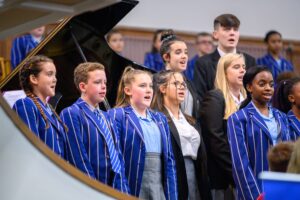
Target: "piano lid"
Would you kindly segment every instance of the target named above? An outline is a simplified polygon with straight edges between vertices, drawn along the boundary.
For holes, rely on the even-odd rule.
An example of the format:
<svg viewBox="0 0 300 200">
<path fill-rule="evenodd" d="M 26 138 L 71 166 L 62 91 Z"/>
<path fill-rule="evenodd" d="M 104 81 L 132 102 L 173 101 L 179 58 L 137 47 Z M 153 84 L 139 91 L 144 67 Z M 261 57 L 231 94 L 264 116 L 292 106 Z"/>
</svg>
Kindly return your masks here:
<svg viewBox="0 0 300 200">
<path fill-rule="evenodd" d="M 98 62 L 102 63 L 106 67 L 107 83 L 107 98 L 110 105 L 114 106 L 117 92 L 117 87 L 122 73 L 126 66 L 131 65 L 136 68 L 145 68 L 119 55 L 110 49 L 105 39 L 105 34 L 115 26 L 138 2 L 133 1 L 124 0 L 96 11 L 90 11 L 69 19 L 66 19 L 57 26 L 46 39 L 39 44 L 28 56 L 29 57 L 38 54 L 43 54 L 53 59 L 57 69 L 57 78 L 58 80 L 55 92 L 63 94 L 58 106 L 57 111 L 60 112 L 60 110 L 70 105 L 79 97 L 79 93 L 76 88 L 73 81 L 73 74 L 74 68 L 86 58 L 87 61 Z M 4 91 L 20 89 L 18 78 L 18 72 L 22 64 L 22 63 L 0 84 L 0 89 Z M 84 56 L 80 53 L 81 49 Z"/>
<path fill-rule="evenodd" d="M 0 0 L 0 19 L 2 19 L 0 22 L 0 38 L 4 38 L 12 35 L 19 34 L 24 32 L 46 24 L 51 23 L 66 17 L 74 16 L 87 11 L 96 10 L 120 1 L 120 0 L 58 0 Z"/>
</svg>

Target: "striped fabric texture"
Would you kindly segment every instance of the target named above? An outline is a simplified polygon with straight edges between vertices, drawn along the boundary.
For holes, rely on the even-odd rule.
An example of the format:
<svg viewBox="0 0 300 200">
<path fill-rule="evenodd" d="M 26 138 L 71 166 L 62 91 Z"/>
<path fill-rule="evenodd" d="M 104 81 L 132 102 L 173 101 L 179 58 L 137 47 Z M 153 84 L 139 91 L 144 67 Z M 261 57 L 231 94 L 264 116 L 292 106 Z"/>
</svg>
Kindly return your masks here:
<svg viewBox="0 0 300 200">
<path fill-rule="evenodd" d="M 32 36 L 29 34 L 28 34 L 15 38 L 15 40 L 13 42 L 11 50 L 11 63 L 12 69 L 13 69 L 18 66 L 30 51 L 35 48 L 38 44 L 37 42 L 33 40 Z"/>
<path fill-rule="evenodd" d="M 67 134 L 67 160 L 73 165 L 88 175 L 88 176 L 108 185 L 125 193 L 129 193 L 128 183 L 125 177 L 124 170 L 124 165 L 120 151 L 116 139 L 116 129 L 112 126 L 110 118 L 105 112 L 101 111 L 101 118 L 98 118 L 88 106 L 86 102 L 79 98 L 73 105 L 64 109 L 60 114 L 61 118 L 68 127 L 69 130 Z"/>
<path fill-rule="evenodd" d="M 42 140 L 46 145 L 56 153 L 63 158 L 65 158 L 66 136 L 63 125 L 59 122 L 55 116 L 50 114 L 47 108 L 40 99 L 36 97 L 40 105 L 48 120 L 49 128 L 46 129 L 46 122 L 42 116 L 36 105 L 34 104 L 33 100 L 28 97 L 21 99 L 17 100 L 13 107 L 17 114 L 22 120 L 29 128 L 32 132 L 36 134 L 38 138 Z"/>
<path fill-rule="evenodd" d="M 258 178 L 259 173 L 263 171 L 268 171 L 269 167 L 268 168 L 267 152 L 270 147 L 273 146 L 272 138 L 268 129 L 264 121 L 253 105 L 251 101 L 247 106 L 230 116 L 227 123 L 228 134 L 231 151 L 233 172 L 234 179 L 237 191 L 237 199 L 242 200 L 256 200 L 258 196 L 262 193 L 261 182 Z M 270 108 L 274 115 L 280 131 L 278 137 L 277 141 L 290 141 L 290 134 L 289 127 L 286 115 L 273 107 Z"/>
<path fill-rule="evenodd" d="M 281 64 L 279 66 L 277 62 L 270 54 L 266 54 L 264 57 L 260 58 L 257 59 L 257 64 L 259 65 L 263 65 L 269 68 L 272 72 L 274 80 L 276 80 L 279 74 L 283 72 L 289 71 L 293 71 L 294 69 L 293 65 L 287 60 L 281 56 L 280 61 Z"/>
<path fill-rule="evenodd" d="M 290 126 L 291 138 L 294 141 L 296 141 L 300 135 L 300 122 L 296 117 L 292 111 L 291 109 L 287 114 L 289 125 Z"/>
<path fill-rule="evenodd" d="M 111 118 L 116 125 L 120 144 L 121 151 L 123 155 L 123 159 L 125 164 L 125 171 L 128 181 L 130 189 L 132 195 L 138 197 L 140 192 L 144 168 L 146 151 L 144 139 L 142 129 L 138 118 L 134 112 L 132 107 L 128 105 L 128 107 L 111 109 L 108 112 Z M 168 125 L 166 117 L 161 113 L 148 110 L 152 117 L 152 118 L 159 128 L 161 134 L 162 148 L 163 184 L 165 196 L 167 200 L 174 200 L 178 199 L 177 190 L 177 181 L 175 163 L 171 142 L 170 134 Z"/>
</svg>

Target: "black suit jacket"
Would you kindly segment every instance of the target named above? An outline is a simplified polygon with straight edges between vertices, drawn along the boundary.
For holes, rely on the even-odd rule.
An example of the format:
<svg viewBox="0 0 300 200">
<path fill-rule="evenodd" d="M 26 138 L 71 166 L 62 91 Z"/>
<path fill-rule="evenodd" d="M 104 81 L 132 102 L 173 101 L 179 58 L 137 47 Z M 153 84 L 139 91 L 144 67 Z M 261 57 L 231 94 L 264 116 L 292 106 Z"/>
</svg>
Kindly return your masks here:
<svg viewBox="0 0 300 200">
<path fill-rule="evenodd" d="M 214 89 L 214 85 L 216 73 L 216 69 L 220 56 L 220 55 L 217 49 L 212 53 L 201 57 L 195 62 L 194 71 L 194 77 L 193 81 L 194 87 L 198 96 L 200 98 L 200 102 L 201 101 L 208 90 Z M 256 64 L 255 58 L 245 53 L 241 53 L 244 55 L 245 59 L 246 69 L 250 67 L 255 66 Z"/>
<path fill-rule="evenodd" d="M 178 200 L 188 200 L 188 186 L 184 158 L 182 154 L 180 139 L 179 134 L 176 127 L 166 109 L 162 112 L 167 116 L 171 134 L 171 139 L 173 151 L 174 156 L 176 164 L 177 181 L 178 191 Z M 202 138 L 200 126 L 196 125 L 194 126 L 200 135 L 201 141 L 200 146 L 198 150 L 197 156 L 197 160 L 194 162 L 197 180 L 198 184 L 198 188 L 200 193 L 201 199 L 206 200 L 210 200 L 212 199 L 209 180 L 208 175 L 207 168 L 207 164 L 206 147 Z"/>
<path fill-rule="evenodd" d="M 225 100 L 223 94 L 220 90 L 215 89 L 209 91 L 205 96 L 201 104 L 200 119 L 202 129 L 202 133 L 206 146 L 208 161 L 207 159 L 208 168 L 208 172 L 211 184 L 212 189 L 225 189 L 230 185 L 228 184 L 234 185 L 234 182 L 232 174 L 232 166 L 230 149 L 227 134 L 227 120 L 223 120 L 225 113 Z"/>
</svg>

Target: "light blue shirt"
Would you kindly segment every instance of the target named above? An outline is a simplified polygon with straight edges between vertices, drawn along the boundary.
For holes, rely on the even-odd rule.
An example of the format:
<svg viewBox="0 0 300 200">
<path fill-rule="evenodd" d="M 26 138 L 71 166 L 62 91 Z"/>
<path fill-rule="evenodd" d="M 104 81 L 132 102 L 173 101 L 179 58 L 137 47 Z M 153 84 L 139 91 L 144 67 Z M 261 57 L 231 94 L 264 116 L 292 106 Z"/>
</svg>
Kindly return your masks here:
<svg viewBox="0 0 300 200">
<path fill-rule="evenodd" d="M 140 115 L 134 110 L 134 112 L 138 118 L 143 132 L 144 140 L 146 149 L 146 153 L 147 152 L 161 153 L 162 151 L 161 139 L 161 135 L 160 131 L 158 127 L 152 118 L 152 117 L 149 111 L 147 109 L 147 115 L 148 116 L 144 117 Z"/>
<path fill-rule="evenodd" d="M 275 118 L 273 114 L 273 111 L 270 106 L 269 109 L 269 116 L 266 116 L 261 113 L 258 109 L 258 107 L 257 109 L 254 103 L 253 104 L 253 105 L 256 110 L 263 119 L 268 128 L 270 134 L 272 139 L 273 145 L 276 145 L 278 136 L 278 126 Z"/>
</svg>

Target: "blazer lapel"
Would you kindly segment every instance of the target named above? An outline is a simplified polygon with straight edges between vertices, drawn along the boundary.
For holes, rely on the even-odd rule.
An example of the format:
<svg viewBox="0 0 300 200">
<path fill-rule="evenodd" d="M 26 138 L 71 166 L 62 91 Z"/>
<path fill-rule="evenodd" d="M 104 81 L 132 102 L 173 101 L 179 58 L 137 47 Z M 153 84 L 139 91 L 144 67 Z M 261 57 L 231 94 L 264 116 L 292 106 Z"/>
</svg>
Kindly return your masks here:
<svg viewBox="0 0 300 200">
<path fill-rule="evenodd" d="M 173 121 L 171 119 L 169 123 L 168 123 L 170 130 L 171 133 L 175 139 L 176 142 L 180 148 L 181 150 L 181 146 L 180 137 L 176 127 Z M 171 118 L 169 114 L 168 115 L 168 111 L 165 110 L 164 112 L 167 117 L 168 118 L 170 119 Z"/>
<path fill-rule="evenodd" d="M 287 115 L 289 119 L 292 123 L 289 124 L 292 126 L 294 130 L 297 130 L 297 133 L 300 133 L 300 122 L 296 117 L 292 111 L 290 110 L 287 114 Z"/>
<path fill-rule="evenodd" d="M 251 118 L 252 118 L 254 123 L 259 126 L 262 130 L 267 136 L 272 142 L 272 138 L 271 136 L 268 128 L 263 119 L 260 115 L 256 110 L 254 107 L 252 101 L 247 107 Z"/>
<path fill-rule="evenodd" d="M 99 125 L 97 116 L 92 112 L 85 101 L 84 102 L 81 98 L 79 99 L 78 99 L 76 103 L 85 115 L 89 118 L 102 135 L 105 138 L 104 134 L 105 130 L 100 126 Z"/>
<path fill-rule="evenodd" d="M 132 107 L 130 106 L 124 108 L 125 114 L 128 115 L 128 119 L 129 121 L 133 126 L 137 132 L 143 142 L 144 142 L 144 138 L 142 129 L 138 118 L 134 112 Z"/>
<path fill-rule="evenodd" d="M 214 63 L 213 68 L 214 66 L 214 70 L 216 70 L 217 64 L 220 58 L 220 55 L 217 49 L 212 53 L 212 60 Z"/>
<path fill-rule="evenodd" d="M 58 124 L 59 122 L 53 118 L 53 116 L 51 116 L 51 115 L 42 101 L 38 98 L 37 98 L 40 104 L 42 109 L 43 109 L 44 112 L 47 117 L 47 118 L 50 122 L 58 131 L 59 134 L 61 131 L 60 127 L 59 129 L 59 124 Z M 54 113 L 52 114 L 54 115 Z"/>
</svg>

